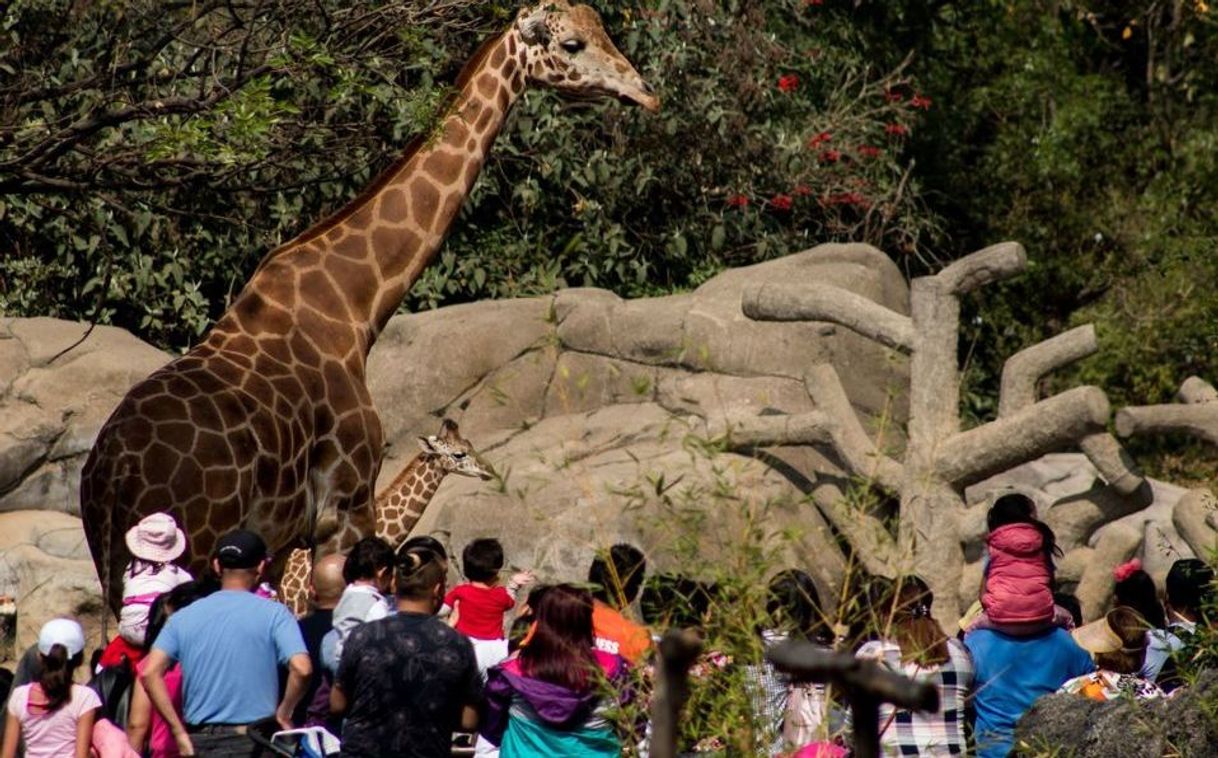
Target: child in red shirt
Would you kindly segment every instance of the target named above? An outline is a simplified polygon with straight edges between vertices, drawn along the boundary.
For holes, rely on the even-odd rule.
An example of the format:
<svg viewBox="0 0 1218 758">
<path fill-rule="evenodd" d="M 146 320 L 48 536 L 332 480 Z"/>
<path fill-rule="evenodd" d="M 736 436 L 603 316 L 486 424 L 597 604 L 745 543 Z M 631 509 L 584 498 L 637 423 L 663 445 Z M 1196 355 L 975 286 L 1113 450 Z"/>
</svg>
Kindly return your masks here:
<svg viewBox="0 0 1218 758">
<path fill-rule="evenodd" d="M 533 573 L 526 571 L 515 574 L 506 586 L 499 584 L 504 561 L 503 548 L 497 539 L 483 538 L 469 543 L 464 549 L 462 559 L 463 572 L 469 581 L 450 590 L 445 597 L 441 614 L 452 611 L 454 629 L 468 636 L 473 644 L 480 672 L 485 677 L 486 670 L 508 658 L 508 644 L 504 629 L 505 614 L 515 607 L 517 589 L 533 582 Z"/>
</svg>

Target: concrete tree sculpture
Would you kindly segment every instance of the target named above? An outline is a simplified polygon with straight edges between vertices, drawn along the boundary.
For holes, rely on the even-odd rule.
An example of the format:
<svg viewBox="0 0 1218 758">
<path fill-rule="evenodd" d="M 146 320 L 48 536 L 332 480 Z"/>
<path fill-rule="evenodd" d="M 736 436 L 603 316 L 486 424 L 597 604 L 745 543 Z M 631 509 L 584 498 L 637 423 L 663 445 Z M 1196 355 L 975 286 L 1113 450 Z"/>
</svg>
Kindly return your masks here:
<svg viewBox="0 0 1218 758">
<path fill-rule="evenodd" d="M 1116 414 L 1115 425 L 1118 434 L 1122 437 L 1137 435 L 1181 432 L 1218 446 L 1218 391 L 1210 383 L 1194 375 L 1184 381 L 1177 393 L 1177 403 L 1124 407 Z M 1172 520 L 1177 530 L 1198 556 L 1208 559 L 1218 548 L 1218 501 L 1208 489 L 1193 489 L 1183 496 L 1173 511 Z"/>
<path fill-rule="evenodd" d="M 965 561 L 962 526 L 968 515 L 963 493 L 965 487 L 1052 451 L 1081 446 L 1105 479 L 1122 493 L 1144 492 L 1146 485 L 1116 441 L 1105 432 L 1111 409 L 1105 392 L 1094 386 L 1077 387 L 1038 401 L 1035 389 L 1043 374 L 1096 350 L 1094 330 L 1086 326 L 1026 349 L 1007 362 L 998 419 L 965 431 L 960 418 L 958 343 L 961 297 L 987 284 L 1015 276 L 1026 267 L 1026 254 L 1018 243 L 1003 243 L 964 257 L 936 274 L 911 281 L 909 317 L 838 287 L 816 283 L 769 283 L 745 291 L 741 299 L 745 316 L 760 321 L 822 321 L 846 327 L 910 358 L 909 415 L 902 461 L 876 446 L 850 405 L 836 369 L 821 364 L 806 374 L 804 382 L 817 410 L 797 415 L 723 419 L 719 424 L 733 447 L 807 444 L 825 447 L 855 476 L 899 499 L 899 518 L 894 539 L 879 518 L 849 507 L 842 498 L 817 498 L 828 521 L 850 545 L 865 567 L 883 575 L 915 570 L 935 590 L 935 612 L 944 623 L 953 623 L 967 602 L 960 591 Z M 1117 514 L 1099 513 L 1085 517 L 1100 523 Z"/>
</svg>

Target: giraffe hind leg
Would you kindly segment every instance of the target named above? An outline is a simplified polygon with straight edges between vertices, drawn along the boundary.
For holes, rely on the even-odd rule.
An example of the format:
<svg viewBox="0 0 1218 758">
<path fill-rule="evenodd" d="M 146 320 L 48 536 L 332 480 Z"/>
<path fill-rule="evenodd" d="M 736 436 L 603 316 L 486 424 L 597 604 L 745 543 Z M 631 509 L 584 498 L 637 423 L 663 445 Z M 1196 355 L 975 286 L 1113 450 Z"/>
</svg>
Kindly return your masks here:
<svg viewBox="0 0 1218 758">
<path fill-rule="evenodd" d="M 296 548 L 290 553 L 282 575 L 279 587 L 279 592 L 281 600 L 298 618 L 308 613 L 310 609 L 308 586 L 308 580 L 311 570 L 311 551 L 307 548 Z"/>
</svg>

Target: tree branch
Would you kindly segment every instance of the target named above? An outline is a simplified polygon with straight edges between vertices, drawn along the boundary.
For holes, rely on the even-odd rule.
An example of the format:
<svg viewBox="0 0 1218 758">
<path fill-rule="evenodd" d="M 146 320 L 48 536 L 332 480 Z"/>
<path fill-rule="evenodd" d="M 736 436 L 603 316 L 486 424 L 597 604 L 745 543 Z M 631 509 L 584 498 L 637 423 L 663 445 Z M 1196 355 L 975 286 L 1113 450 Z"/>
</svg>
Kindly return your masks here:
<svg viewBox="0 0 1218 758">
<path fill-rule="evenodd" d="M 1012 355 L 1004 364 L 1001 381 L 998 416 L 1005 416 L 1034 403 L 1037 398 L 1037 385 L 1042 377 L 1050 372 L 1095 353 L 1098 349 L 1094 325 L 1086 324 L 1033 345 Z"/>
<path fill-rule="evenodd" d="M 824 321 L 840 325 L 891 348 L 907 354 L 912 350 L 913 332 L 911 320 L 867 298 L 837 286 L 818 283 L 801 284 L 764 284 L 747 289 L 742 293 L 742 310 L 747 317 L 761 321 Z"/>
<path fill-rule="evenodd" d="M 1109 415 L 1109 405 L 1106 395 L 1096 387 L 1083 386 L 1071 389 L 1022 409 L 1009 416 L 954 435 L 943 442 L 935 456 L 935 468 L 940 475 L 957 486 L 970 484 L 1047 453 L 1077 443 L 1080 439 L 1103 430 Z"/>
<path fill-rule="evenodd" d="M 1193 376 L 1185 380 L 1177 394 L 1177 398 L 1184 403 L 1201 403 L 1218 402 L 1218 391 L 1210 384 L 1199 377 Z"/>
<path fill-rule="evenodd" d="M 1128 437 L 1137 434 L 1179 432 L 1186 433 L 1218 445 L 1218 402 L 1170 404 L 1125 407 L 1118 411 L 1116 418 L 1116 430 L 1121 437 Z"/>
<path fill-rule="evenodd" d="M 899 492 L 902 484 L 904 466 L 878 449 L 859 421 L 858 415 L 849 401 L 836 370 L 831 364 L 819 364 L 811 368 L 805 375 L 805 387 L 816 406 L 830 421 L 828 428 L 831 435 L 833 448 L 854 475 L 864 478 L 891 492 Z"/>
<path fill-rule="evenodd" d="M 727 435 L 729 449 L 744 450 L 758 447 L 825 444 L 831 441 L 830 423 L 824 414 L 818 411 L 812 411 L 808 413 L 724 418 L 707 424 L 709 435 L 715 437 Z"/>
<path fill-rule="evenodd" d="M 992 282 L 1005 279 L 1022 272 L 1026 266 L 1026 254 L 1023 246 L 1015 242 L 1004 242 L 984 249 L 961 258 L 944 269 L 935 276 L 945 290 L 957 295 L 964 294 Z"/>
</svg>

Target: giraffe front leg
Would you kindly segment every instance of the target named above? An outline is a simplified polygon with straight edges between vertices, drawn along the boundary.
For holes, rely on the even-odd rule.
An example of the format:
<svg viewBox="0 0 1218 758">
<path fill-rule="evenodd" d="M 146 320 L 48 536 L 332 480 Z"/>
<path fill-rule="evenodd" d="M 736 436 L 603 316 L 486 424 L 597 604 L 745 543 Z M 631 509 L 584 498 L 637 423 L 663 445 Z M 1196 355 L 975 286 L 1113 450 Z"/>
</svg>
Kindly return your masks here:
<svg viewBox="0 0 1218 758">
<path fill-rule="evenodd" d="M 289 555 L 279 585 L 279 592 L 281 600 L 292 612 L 298 618 L 305 616 L 311 609 L 309 590 L 309 579 L 312 569 L 312 558 L 310 550 L 306 548 L 296 548 Z"/>
</svg>

